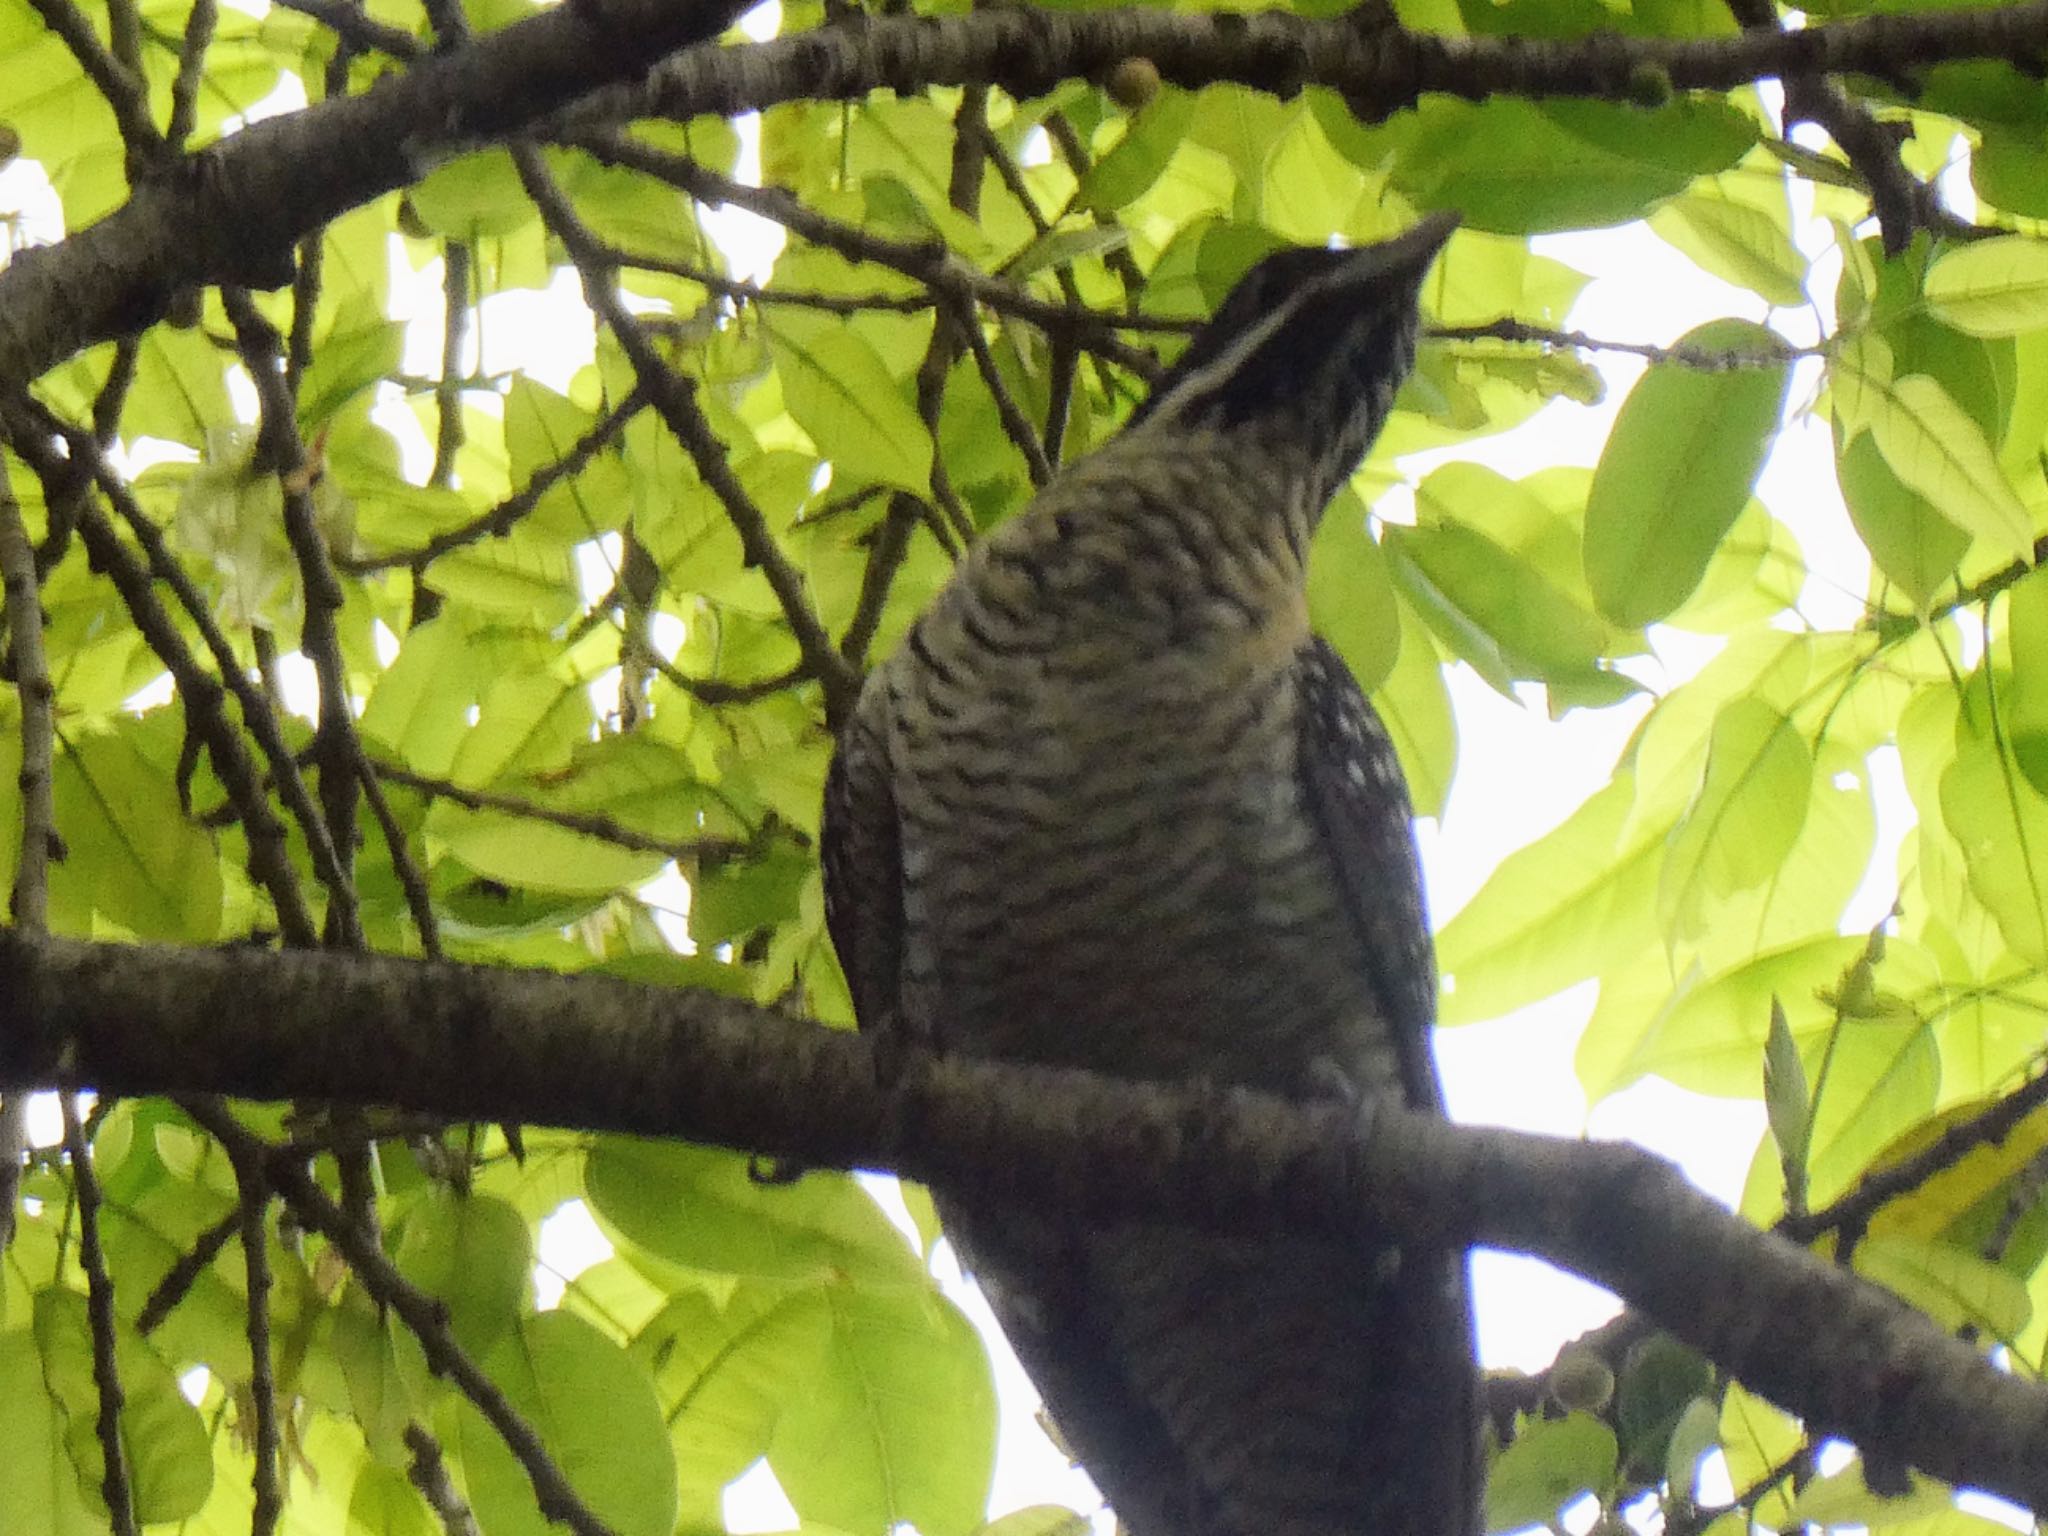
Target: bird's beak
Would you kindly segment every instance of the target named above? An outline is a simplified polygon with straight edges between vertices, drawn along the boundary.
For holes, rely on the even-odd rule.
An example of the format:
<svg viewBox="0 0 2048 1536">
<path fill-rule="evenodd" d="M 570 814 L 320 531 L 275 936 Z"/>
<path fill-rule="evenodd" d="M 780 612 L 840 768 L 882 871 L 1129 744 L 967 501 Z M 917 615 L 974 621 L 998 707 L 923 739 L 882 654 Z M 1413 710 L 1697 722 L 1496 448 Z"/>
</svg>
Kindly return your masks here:
<svg viewBox="0 0 2048 1536">
<path fill-rule="evenodd" d="M 1403 233 L 1376 247 L 1380 270 L 1389 277 L 1406 277 L 1418 284 L 1435 258 L 1461 223 L 1461 216 L 1451 209 L 1429 213 Z"/>
</svg>

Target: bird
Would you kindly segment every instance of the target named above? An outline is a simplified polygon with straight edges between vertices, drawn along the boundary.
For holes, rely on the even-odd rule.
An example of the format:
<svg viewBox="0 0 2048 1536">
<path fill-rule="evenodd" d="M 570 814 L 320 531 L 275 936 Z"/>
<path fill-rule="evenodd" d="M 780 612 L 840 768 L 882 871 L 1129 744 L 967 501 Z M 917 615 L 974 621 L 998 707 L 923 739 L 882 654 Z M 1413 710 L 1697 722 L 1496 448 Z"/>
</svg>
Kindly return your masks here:
<svg viewBox="0 0 2048 1536">
<path fill-rule="evenodd" d="M 1310 632 L 1306 556 L 1321 515 L 1377 436 L 1415 359 L 1422 282 L 1458 221 L 1440 213 L 1376 245 L 1276 250 L 1252 266 L 1112 438 L 1060 468 L 1024 510 L 979 541 L 891 656 L 870 673 L 835 745 L 820 830 L 827 922 L 862 1027 L 887 1051 L 918 1050 L 1372 1106 L 1443 1112 L 1430 1046 L 1437 986 L 1406 785 L 1389 734 L 1334 648 Z M 1478 1386 L 1463 1252 L 1196 1228 L 1161 1219 L 1096 1220 L 951 1196 L 933 1189 L 943 1224 L 1070 1447 L 1131 1536 L 1474 1536 L 1480 1527 Z"/>
</svg>

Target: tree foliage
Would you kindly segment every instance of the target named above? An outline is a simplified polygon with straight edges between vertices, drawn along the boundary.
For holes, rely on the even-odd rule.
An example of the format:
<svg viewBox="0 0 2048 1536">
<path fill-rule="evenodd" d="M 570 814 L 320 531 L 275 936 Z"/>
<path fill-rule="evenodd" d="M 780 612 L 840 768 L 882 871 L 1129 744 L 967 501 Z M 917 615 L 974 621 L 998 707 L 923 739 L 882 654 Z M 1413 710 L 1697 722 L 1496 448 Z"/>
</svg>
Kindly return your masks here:
<svg viewBox="0 0 2048 1536">
<path fill-rule="evenodd" d="M 1789 32 L 1763 0 L 1408 0 L 1341 14 L 1322 0 L 1242 18 L 1199 10 L 783 4 L 771 42 L 725 36 L 733 4 L 498 0 L 3 0 L 0 141 L 60 212 L 24 212 L 0 287 L 0 560 L 8 618 L 0 850 L 23 935 L 379 952 L 622 976 L 852 1021 L 823 927 L 814 841 L 832 723 L 969 545 L 1117 425 L 1185 334 L 1257 257 L 1285 242 L 1370 241 L 1442 207 L 1466 219 L 1424 295 L 1433 329 L 1382 442 L 1319 535 L 1310 609 L 1386 715 L 1424 815 L 1441 815 L 1459 751 L 1447 667 L 1533 706 L 1642 715 L 1607 784 L 1499 870 L 1439 934 L 1449 1025 L 1599 982 L 1575 1066 L 1593 1102 L 1649 1075 L 1768 1109 L 1742 1207 L 2037 1377 L 2048 1346 L 2048 1112 L 2035 1108 L 2048 984 L 2048 581 L 2037 574 L 2048 467 L 2048 13 L 1830 1 Z M 406 1114 L 186 1098 L 105 1100 L 32 1157 L 0 1279 L 0 1529 L 354 1532 L 717 1532 L 725 1486 L 764 1456 L 808 1527 L 950 1536 L 983 1527 L 997 1420 L 984 1344 L 932 1278 L 930 1204 L 911 1188 L 912 1243 L 848 1175 L 772 1183 L 738 1153 L 550 1127 L 452 1127 Z M 1991 1524 L 1882 1456 L 1815 1474 L 1823 1434 L 1633 1319 L 1498 1392 L 1489 1527 L 1543 1524 L 1584 1495 L 1685 1533 L 1853 1523 L 1956 1534 Z M 1637 221 L 1748 299 L 1679 339 L 1569 332 L 1583 273 L 1530 237 Z M 1825 618 L 1787 513 L 1754 493 L 1787 420 L 1824 422 L 1870 579 L 1849 619 Z M 1604 349 L 1647 357 L 1598 460 L 1508 479 L 1477 444 L 1602 395 Z M 1843 912 L 1879 857 L 1872 774 L 1896 761 L 1913 804 L 1879 931 L 1843 933 Z M 535 1309 L 538 1225 L 580 1199 L 616 1250 Z M 719 207 L 765 219 L 786 240 L 765 277 L 736 277 Z M 1645 656 L 1675 629 L 1711 642 L 1699 672 L 1647 701 Z M 986 1526 L 1007 1536 L 1076 1530 L 1070 1512 L 1037 1508 Z M 1717 1449 L 1738 1497 L 1701 1503 L 1697 1469 Z"/>
</svg>

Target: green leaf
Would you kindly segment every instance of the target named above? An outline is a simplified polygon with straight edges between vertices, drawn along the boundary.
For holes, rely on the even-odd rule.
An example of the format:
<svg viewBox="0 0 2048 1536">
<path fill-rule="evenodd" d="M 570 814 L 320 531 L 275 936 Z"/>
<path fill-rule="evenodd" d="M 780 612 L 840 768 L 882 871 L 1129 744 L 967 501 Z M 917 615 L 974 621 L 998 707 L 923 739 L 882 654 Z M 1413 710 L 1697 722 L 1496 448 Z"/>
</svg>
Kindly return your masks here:
<svg viewBox="0 0 2048 1536">
<path fill-rule="evenodd" d="M 471 639 L 457 620 L 444 615 L 413 627 L 373 687 L 359 724 L 362 736 L 398 754 L 405 764 L 422 773 L 445 777 L 468 727 L 467 714 L 473 702 L 475 681 L 470 674 L 475 653 Z"/>
<path fill-rule="evenodd" d="M 54 765 L 53 788 L 57 821 L 67 844 L 67 856 L 50 867 L 52 903 L 78 913 L 90 910 L 140 938 L 203 944 L 220 933 L 224 890 L 219 857 L 212 835 L 180 812 L 174 780 L 178 745 L 169 711 L 123 723 L 116 733 L 67 740 Z"/>
<path fill-rule="evenodd" d="M 1699 1396 L 1689 1402 L 1672 1428 L 1662 1474 L 1674 1494 L 1695 1499 L 1699 1466 L 1703 1457 L 1718 1447 L 1718 1412 L 1710 1397 Z"/>
<path fill-rule="evenodd" d="M 1850 1188 L 1896 1139 L 1933 1110 L 1942 1069 L 1932 1030 L 1901 995 L 1878 993 L 1868 1009 L 1852 1011 L 1843 999 L 1835 999 L 1841 1017 L 1828 1032 L 1818 1064 L 1810 1064 L 1816 1099 L 1810 1168 L 1811 1194 L 1816 1203 L 1826 1203 Z M 1905 977 L 1918 970 L 1929 988 L 1939 988 L 1939 977 L 1923 953 L 1901 943 L 1887 959 L 1886 969 Z"/>
<path fill-rule="evenodd" d="M 1005 264 L 1004 275 L 1014 281 L 1020 281 L 1035 273 L 1096 257 L 1129 246 L 1129 233 L 1121 227 L 1113 224 L 1047 231 Z"/>
<path fill-rule="evenodd" d="M 1615 1417 L 1628 1467 L 1653 1478 L 1662 1473 L 1676 1428 L 1696 1401 L 1712 1388 L 1712 1370 L 1705 1359 L 1667 1334 L 1653 1333 L 1629 1350 L 1620 1371 L 1615 1402 Z"/>
<path fill-rule="evenodd" d="M 980 1527 L 978 1536 L 1089 1536 L 1094 1524 L 1088 1517 L 1062 1505 L 1034 1505 L 1013 1511 Z"/>
<path fill-rule="evenodd" d="M 808 1292 L 780 1282 L 745 1282 L 722 1301 L 697 1289 L 680 1290 L 633 1338 L 632 1353 L 648 1365 L 665 1410 L 686 1504 L 716 1515 L 725 1486 L 766 1454 L 785 1401 L 804 1391 L 830 1341 L 826 1314 L 808 1302 Z"/>
<path fill-rule="evenodd" d="M 789 411 L 825 456 L 852 481 L 873 480 L 895 485 L 919 495 L 928 492 L 932 459 L 931 435 L 868 341 L 839 318 L 786 310 L 777 311 L 766 325 Z"/>
<path fill-rule="evenodd" d="M 1903 1496 L 1873 1493 L 1867 1483 L 1863 1462 L 1860 1458 L 1830 1474 L 1815 1479 L 1800 1489 L 1787 1514 L 1787 1523 L 1805 1526 L 1809 1521 L 1831 1530 L 1852 1526 L 1887 1531 L 1911 1530 L 1927 1517 L 1953 1515 L 1953 1491 L 1934 1481 L 1907 1470 L 1911 1490 Z"/>
<path fill-rule="evenodd" d="M 1411 802 L 1418 817 L 1441 817 L 1456 763 L 1458 738 L 1440 659 L 1428 631 L 1405 602 L 1397 604 L 1402 638 L 1392 671 L 1371 699 L 1395 744 L 1408 783 Z"/>
<path fill-rule="evenodd" d="M 1426 95 L 1416 109 L 1413 131 L 1392 169 L 1393 186 L 1423 209 L 1458 208 L 1471 228 L 1512 235 L 1613 225 L 1643 216 L 1651 203 L 1682 191 L 1695 177 L 1731 167 L 1756 140 L 1755 126 L 1729 102 L 1676 101 L 1652 111 L 1594 102 L 1535 103 L 1502 95 L 1478 104 Z"/>
<path fill-rule="evenodd" d="M 1485 1505 L 1485 1531 L 1499 1533 L 1551 1523 L 1563 1507 L 1587 1491 L 1604 1489 L 1617 1473 L 1618 1447 L 1613 1430 L 1589 1414 L 1573 1413 L 1561 1419 L 1524 1421 L 1516 1438 L 1493 1463 L 1488 1480 Z"/>
<path fill-rule="evenodd" d="M 1775 307 L 1789 308 L 1804 305 L 1807 261 L 1792 242 L 1784 220 L 1758 207 L 1706 192 L 1693 192 L 1671 200 L 1651 214 L 1648 223 L 1655 233 L 1692 259 L 1704 271 L 1757 293 Z"/>
<path fill-rule="evenodd" d="M 180 1394 L 174 1373 L 145 1340 L 128 1328 L 116 1331 L 116 1364 L 124 1399 L 119 1422 L 138 1519 L 144 1524 L 185 1519 L 208 1500 L 213 1472 L 206 1427 L 197 1410 Z M 99 1494 L 105 1459 L 98 1432 L 99 1398 L 93 1370 L 93 1342 L 85 1295 L 52 1286 L 36 1293 L 33 1326 L 48 1394 L 65 1419 L 64 1442 L 78 1478 L 96 1507 L 103 1507 Z"/>
<path fill-rule="evenodd" d="M 1927 374 L 1912 374 L 1871 392 L 1869 428 L 1888 466 L 1905 486 L 1920 494 L 1947 519 L 2016 559 L 2031 560 L 2033 521 L 2007 479 L 1983 430 L 1962 410 L 1941 383 Z"/>
<path fill-rule="evenodd" d="M 1945 517 L 1922 496 L 1905 486 L 1891 470 L 1870 433 L 1858 433 L 1837 451 L 1837 476 L 1847 510 L 1877 568 L 1903 591 L 1917 609 L 1925 609 L 1952 578 L 1971 543 L 1971 536 Z M 1835 436 L 1840 444 L 1843 435 L 1839 425 Z"/>
<path fill-rule="evenodd" d="M 1381 550 L 1367 530 L 1364 508 L 1349 490 L 1341 492 L 1325 514 L 1312 542 L 1308 567 L 1307 596 L 1311 625 L 1334 646 L 1363 689 L 1369 693 L 1385 682 L 1394 669 L 1401 642 L 1399 607 Z"/>
<path fill-rule="evenodd" d="M 366 306 L 346 311 L 320 341 L 302 380 L 298 404 L 298 421 L 308 432 L 324 425 L 348 402 L 397 371 L 402 357 L 405 326 Z"/>
<path fill-rule="evenodd" d="M 545 630 L 566 622 L 581 603 L 573 554 L 563 543 L 523 523 L 504 535 L 461 547 L 438 558 L 432 567 L 434 584 L 449 600 L 480 616 L 518 623 Z"/>
<path fill-rule="evenodd" d="M 1975 191 L 1987 202 L 2010 213 L 2036 218 L 2048 216 L 2048 146 L 2043 145 L 2038 125 L 2011 126 L 1988 122 L 1981 128 L 1981 140 L 1968 157 L 1971 178 Z"/>
<path fill-rule="evenodd" d="M 537 670 L 503 674 L 490 684 L 479 705 L 477 722 L 461 739 L 449 775 L 466 786 L 486 787 L 501 779 L 523 774 L 535 777 L 551 776 L 568 766 L 577 747 L 589 739 L 590 701 L 582 688 Z"/>
<path fill-rule="evenodd" d="M 0 1529 L 60 1536 L 103 1536 L 107 1528 L 104 1506 L 96 1499 L 89 1504 L 76 1466 L 64 1450 L 66 1415 L 45 1385 L 37 1344 L 26 1329 L 16 1329 L 0 1334 L 0 1432 L 8 1449 L 8 1475 L 0 1480 Z"/>
<path fill-rule="evenodd" d="M 515 1321 L 528 1300 L 533 1259 L 531 1234 L 524 1217 L 511 1204 L 488 1195 L 466 1194 L 437 1185 L 407 1211 L 395 1255 L 398 1267 L 410 1282 L 445 1305 L 456 1341 L 474 1357 L 486 1353 Z"/>
<path fill-rule="evenodd" d="M 1736 1383 L 1730 1382 L 1724 1395 L 1720 1418 L 1719 1439 L 1734 1487 L 1745 1489 L 1761 1484 L 1768 1472 L 1784 1463 L 1805 1437 L 1797 1420 Z M 1773 1529 L 1782 1527 L 1789 1498 L 1789 1483 L 1781 1483 L 1758 1502 L 1755 1516 Z"/>
<path fill-rule="evenodd" d="M 2007 593 L 2007 644 L 2015 664 L 2009 688 L 2001 694 L 2003 721 L 2013 758 L 2025 780 L 2036 793 L 2048 797 L 2048 673 L 2044 673 L 2040 659 L 2048 656 L 2048 578 L 2037 569 L 2015 584 Z"/>
<path fill-rule="evenodd" d="M 2026 236 L 2006 236 L 1959 245 L 1937 258 L 1926 270 L 1922 291 L 1936 316 L 1969 335 L 1984 337 L 2007 336 L 2048 327 L 2048 243 Z"/>
<path fill-rule="evenodd" d="M 879 1536 L 905 1522 L 930 1536 L 964 1536 L 984 1520 L 993 1465 L 997 1405 L 986 1352 L 972 1325 L 948 1299 L 926 1290 L 833 1284 L 806 1293 L 803 1304 L 823 1313 L 830 1343 L 802 1392 L 786 1400 L 769 1452 L 769 1463 L 800 1515 L 867 1536 Z"/>
<path fill-rule="evenodd" d="M 144 332 L 137 347 L 135 380 L 128 393 L 122 415 L 124 433 L 157 436 L 198 448 L 207 441 L 207 433 L 230 426 L 236 418 L 226 388 L 228 355 L 214 345 L 203 332 L 156 325 Z"/>
<path fill-rule="evenodd" d="M 2033 788 L 1997 742 L 1985 694 L 1998 680 L 1986 677 L 1979 685 L 1971 706 L 1958 711 L 1955 760 L 1941 776 L 1939 794 L 1942 820 L 1958 845 L 1971 890 L 1992 914 L 2012 951 L 2038 965 L 2048 963 L 2048 800 Z"/>
<path fill-rule="evenodd" d="M 811 1283 L 838 1274 L 923 1287 L 922 1267 L 896 1228 L 850 1176 L 817 1172 L 791 1185 L 767 1186 L 750 1177 L 748 1159 L 742 1155 L 680 1144 L 611 1137 L 599 1139 L 588 1155 L 585 1177 L 592 1212 L 634 1245 L 666 1263 L 708 1273 Z"/>
<path fill-rule="evenodd" d="M 1441 1023 L 1454 1024 L 1494 1018 L 1597 974 L 1610 961 L 1651 940 L 1663 829 L 1635 825 L 1633 776 L 1624 771 L 1586 800 L 1562 825 L 1505 858 L 1477 894 L 1443 927 L 1436 942 L 1444 983 Z"/>
<path fill-rule="evenodd" d="M 1593 479 L 1585 517 L 1585 572 L 1596 605 L 1613 622 L 1633 627 L 1660 619 L 1680 606 L 1697 587 L 1721 540 L 1746 506 L 1779 422 L 1789 381 L 1789 364 L 1710 373 L 1667 363 L 1651 366 L 1623 404 Z M 1783 345 L 1768 329 L 1734 319 L 1699 326 L 1681 339 L 1681 345 L 1753 353 L 1777 352 Z"/>
<path fill-rule="evenodd" d="M 434 169 L 410 189 L 407 200 L 428 230 L 454 240 L 468 241 L 509 235 L 537 217 L 537 210 L 525 192 L 508 150 L 493 148 L 471 153 Z"/>
<path fill-rule="evenodd" d="M 437 800 L 427 815 L 426 831 L 469 870 L 503 884 L 527 889 L 597 895 L 641 884 L 658 873 L 667 861 L 665 854 L 631 848 L 530 817 L 492 809 L 468 809 L 448 799 Z"/>
<path fill-rule="evenodd" d="M 437 1536 L 441 1529 L 424 1499 L 404 1473 L 366 1459 L 358 1468 L 348 1507 L 348 1536 Z"/>
<path fill-rule="evenodd" d="M 1603 676 L 1599 663 L 1606 635 L 1594 616 L 1484 533 L 1457 523 L 1413 527 L 1388 526 L 1381 541 L 1397 580 L 1413 605 L 1445 644 L 1503 693 L 1511 694 L 1514 679 L 1530 679 L 1567 687 L 1588 685 Z"/>
<path fill-rule="evenodd" d="M 524 1319 L 481 1363 L 515 1408 L 539 1433 L 553 1463 L 590 1508 L 618 1536 L 673 1536 L 678 1509 L 676 1470 L 659 1403 L 645 1369 L 580 1318 L 559 1310 Z M 556 1527 L 538 1508 L 530 1481 L 510 1450 L 467 1399 L 457 1397 L 438 1416 L 445 1442 L 460 1457 L 472 1506 L 480 1525 L 494 1536 L 548 1536 Z"/>
<path fill-rule="evenodd" d="M 1762 700 L 1748 696 L 1725 705 L 1715 720 L 1705 771 L 1698 792 L 1672 834 L 1659 890 L 1659 910 L 1670 932 L 1687 936 L 1698 931 L 1715 899 L 1758 885 L 1778 870 L 1804 824 L 1811 794 L 1812 758 L 1804 738 L 1788 719 Z"/>
<path fill-rule="evenodd" d="M 1791 1211 L 1805 1210 L 1806 1160 L 1812 1127 L 1810 1092 L 1802 1063 L 1781 1001 L 1773 996 L 1763 1067 L 1764 1097 L 1768 1126 L 1776 1145 L 1786 1187 L 1786 1206 Z"/>
<path fill-rule="evenodd" d="M 1077 204 L 1101 213 L 1114 213 L 1137 199 L 1154 185 L 1186 138 L 1195 109 L 1194 94 L 1170 89 L 1161 91 L 1132 121 L 1121 139 L 1091 166 L 1075 194 Z"/>
<path fill-rule="evenodd" d="M 2033 1310 L 2025 1280 L 1977 1255 L 1948 1244 L 1894 1235 L 1870 1234 L 1856 1249 L 1854 1265 L 1858 1273 L 1898 1294 L 1934 1318 L 1948 1332 L 1970 1327 L 1998 1341 L 2016 1340 L 2029 1321 Z"/>
</svg>

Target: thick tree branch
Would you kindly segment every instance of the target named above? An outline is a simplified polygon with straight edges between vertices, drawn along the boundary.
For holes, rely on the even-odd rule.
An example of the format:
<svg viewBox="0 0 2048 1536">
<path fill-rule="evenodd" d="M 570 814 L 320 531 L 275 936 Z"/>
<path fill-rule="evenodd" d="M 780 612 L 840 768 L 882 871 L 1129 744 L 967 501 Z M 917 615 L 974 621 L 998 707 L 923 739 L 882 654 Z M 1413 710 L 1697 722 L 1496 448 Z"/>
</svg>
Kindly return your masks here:
<svg viewBox="0 0 2048 1536">
<path fill-rule="evenodd" d="M 580 0 L 424 59 L 363 93 L 260 122 L 142 182 L 122 209 L 55 246 L 20 253 L 0 275 L 0 380 L 27 381 L 89 343 L 150 324 L 179 290 L 213 280 L 274 287 L 290 280 L 293 242 L 335 216 L 415 179 L 448 154 L 525 131 L 576 103 L 575 123 L 618 122 L 651 112 L 741 112 L 792 99 L 979 83 L 1033 96 L 1065 79 L 1094 76 L 1135 54 L 1153 59 L 1165 81 L 1190 87 L 1231 81 L 1287 95 L 1313 83 L 1335 87 L 1373 112 L 1388 113 L 1432 90 L 1475 99 L 1498 93 L 1636 99 L 1647 77 L 1680 90 L 1720 90 L 1793 71 L 1886 73 L 1958 58 L 2002 58 L 2030 68 L 2048 51 L 2048 0 L 1985 9 L 1872 16 L 1789 31 L 1682 42 L 1603 35 L 1567 41 L 1426 35 L 1269 13 L 1184 14 L 1134 9 L 1086 13 L 986 9 L 964 17 L 875 19 L 859 30 L 830 27 L 772 43 L 678 53 L 644 89 L 633 83 L 660 55 L 715 36 L 744 8 L 744 0 Z"/>
<path fill-rule="evenodd" d="M 605 84 L 633 79 L 664 52 L 718 35 L 745 7 L 745 0 L 577 0 L 386 76 L 367 92 L 259 122 L 142 182 L 121 209 L 57 245 L 18 253 L 0 275 L 0 381 L 26 382 L 91 342 L 139 328 L 161 317 L 175 292 L 212 280 L 274 288 L 292 279 L 292 247 L 299 237 L 352 208 L 414 180 L 453 151 L 501 138 Z"/>
<path fill-rule="evenodd" d="M 885 1086 L 864 1042 L 725 997 L 586 978 L 326 953 L 121 947 L 0 935 L 0 1090 L 56 1083 L 60 1066 L 109 1093 L 191 1092 L 381 1103 L 463 1119 L 502 1119 L 687 1138 L 825 1165 L 886 1167 L 983 1199 L 1056 1204 L 1072 1214 L 1158 1213 L 1241 1228 L 1303 1223 L 1381 1242 L 1390 1227 L 1419 1242 L 1470 1242 L 1543 1254 L 1619 1291 L 1654 1321 L 1826 1433 L 1949 1479 L 2048 1508 L 2048 1388 L 2005 1374 L 1922 1315 L 1808 1251 L 1750 1227 L 1686 1184 L 1671 1166 L 1634 1148 L 1455 1126 L 1408 1113 L 1379 1113 L 1364 1125 L 1342 1105 L 1297 1106 L 1246 1092 L 1166 1088 L 961 1060 L 908 1059 Z"/>
<path fill-rule="evenodd" d="M 812 31 L 746 47 L 688 50 L 668 59 L 641 84 L 623 84 L 597 93 L 572 113 L 577 121 L 736 113 L 799 99 L 848 99 L 881 88 L 909 94 L 936 85 L 995 85 L 1020 98 L 1042 95 L 1067 78 L 1098 78 L 1128 57 L 1147 57 L 1167 83 L 1193 88 L 1228 80 L 1286 97 L 1311 84 L 1339 89 L 1363 114 L 1380 119 L 1433 92 L 1476 100 L 1499 94 L 1639 100 L 1647 71 L 1681 91 L 1719 91 L 1786 74 L 1859 72 L 1889 75 L 1955 58 L 2001 58 L 2031 68 L 2048 49 L 2048 5 L 2033 0 L 2016 6 L 1875 16 L 1807 28 L 1682 41 L 1601 33 L 1570 40 L 1428 34 L 1360 24 L 1351 16 L 1313 22 L 1282 12 L 1190 14 L 1132 7 L 1092 13 L 995 7 L 956 17 L 894 17 Z"/>
</svg>

